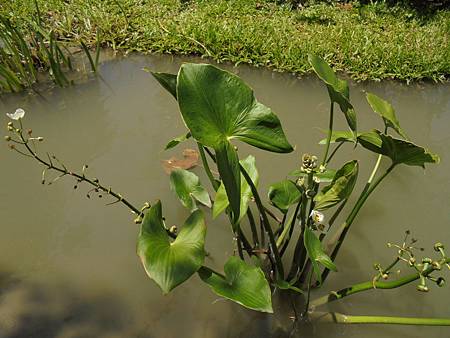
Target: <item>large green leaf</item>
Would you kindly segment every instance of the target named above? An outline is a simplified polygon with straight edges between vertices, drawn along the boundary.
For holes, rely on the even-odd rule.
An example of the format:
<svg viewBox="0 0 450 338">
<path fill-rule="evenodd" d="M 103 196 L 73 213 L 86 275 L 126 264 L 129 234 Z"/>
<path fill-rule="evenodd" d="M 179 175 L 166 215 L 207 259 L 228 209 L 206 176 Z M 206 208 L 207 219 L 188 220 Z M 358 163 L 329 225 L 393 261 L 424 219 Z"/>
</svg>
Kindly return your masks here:
<svg viewBox="0 0 450 338">
<path fill-rule="evenodd" d="M 225 276 L 220 275 L 209 269 L 205 268 L 201 268 L 198 273 L 201 279 L 210 286 L 215 293 L 220 296 L 226 298 L 242 305 L 248 308 L 259 311 L 272 313 L 271 290 L 262 270 L 258 267 L 249 265 L 239 258 L 235 256 L 231 256 L 226 263 L 224 267 Z"/>
<path fill-rule="evenodd" d="M 157 72 L 151 72 L 151 73 L 156 80 L 170 93 L 173 95 L 176 100 L 177 98 L 177 75 L 173 74 Z"/>
<path fill-rule="evenodd" d="M 379 130 L 374 130 L 367 133 L 361 134 L 358 138 L 360 144 L 367 149 L 379 154 L 387 156 L 391 159 L 394 165 L 401 164 L 405 164 L 411 166 L 419 166 L 425 168 L 425 163 L 439 163 L 439 156 L 430 152 L 424 148 L 404 140 L 394 138 L 388 135 L 382 134 Z"/>
<path fill-rule="evenodd" d="M 323 249 L 320 241 L 309 227 L 306 227 L 304 234 L 304 242 L 307 253 L 310 259 L 317 279 L 320 284 L 322 283 L 320 266 L 318 265 L 320 264 L 333 271 L 338 271 L 335 265 L 329 256 L 325 253 Z"/>
<path fill-rule="evenodd" d="M 228 207 L 229 201 L 225 189 L 223 182 L 219 187 L 216 193 L 214 201 L 213 210 L 213 218 L 215 218 Z M 240 210 L 239 221 L 246 215 L 248 207 L 249 202 L 252 196 L 251 188 L 250 187 L 241 174 L 241 187 Z M 239 161 L 249 175 L 253 182 L 255 186 L 258 186 L 259 176 L 256 166 L 254 156 L 250 155 L 245 159 Z"/>
<path fill-rule="evenodd" d="M 309 61 L 315 72 L 322 81 L 324 81 L 327 87 L 331 101 L 337 103 L 345 116 L 348 124 L 352 131 L 356 132 L 357 126 L 356 114 L 354 109 L 349 100 L 349 87 L 347 81 L 339 79 L 329 65 L 320 57 L 313 55 L 308 56 Z"/>
<path fill-rule="evenodd" d="M 268 197 L 274 206 L 280 210 L 284 214 L 288 212 L 290 206 L 297 203 L 301 197 L 301 193 L 297 186 L 292 181 L 288 180 L 284 180 L 271 185 L 268 193 Z"/>
<path fill-rule="evenodd" d="M 399 122 L 396 116 L 394 109 L 390 103 L 371 93 L 367 93 L 366 96 L 368 102 L 374 111 L 381 116 L 387 129 L 388 127 L 394 129 L 397 133 L 405 139 L 408 139 L 405 133 L 400 126 Z"/>
<path fill-rule="evenodd" d="M 230 201 L 230 205 L 237 221 L 240 211 L 240 182 L 239 165 L 236 152 L 230 142 L 233 139 L 238 139 L 249 144 L 268 151 L 284 153 L 293 151 L 293 147 L 287 141 L 278 118 L 270 109 L 257 101 L 254 96 L 252 89 L 238 77 L 228 72 L 208 64 L 184 64 L 180 69 L 177 80 L 177 98 L 182 116 L 193 137 L 202 144 L 214 148 L 216 153 L 218 169 Z"/>
<path fill-rule="evenodd" d="M 357 180 L 358 172 L 358 162 L 355 160 L 347 162 L 341 169 L 339 169 L 336 173 L 332 181 L 328 186 L 324 187 L 320 193 L 314 197 L 315 203 L 315 210 L 322 210 L 330 208 L 334 206 L 350 196 Z"/>
<path fill-rule="evenodd" d="M 150 208 L 146 214 L 141 225 L 140 233 L 138 237 L 137 252 L 148 276 L 156 282 L 165 294 L 188 279 L 192 275 L 201 267 L 204 261 L 205 253 L 204 246 L 206 231 L 203 214 L 200 210 L 194 211 L 186 221 L 175 240 L 172 243 L 163 223 L 161 202 L 159 201 Z"/>
<path fill-rule="evenodd" d="M 171 189 L 175 192 L 178 197 L 183 205 L 187 208 L 192 211 L 196 209 L 197 207 L 195 200 L 196 200 L 210 208 L 211 206 L 211 201 L 208 192 L 203 188 L 197 175 L 187 170 L 183 169 L 176 169 L 171 172 L 170 177 L 170 185 Z"/>
</svg>

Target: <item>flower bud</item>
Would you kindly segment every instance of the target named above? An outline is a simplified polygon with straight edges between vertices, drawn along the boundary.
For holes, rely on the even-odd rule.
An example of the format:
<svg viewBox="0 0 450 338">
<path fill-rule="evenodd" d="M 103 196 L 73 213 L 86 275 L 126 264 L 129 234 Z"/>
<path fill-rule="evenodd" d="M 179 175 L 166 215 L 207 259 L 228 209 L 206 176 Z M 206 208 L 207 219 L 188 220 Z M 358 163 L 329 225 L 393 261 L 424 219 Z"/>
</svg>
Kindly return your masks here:
<svg viewBox="0 0 450 338">
<path fill-rule="evenodd" d="M 443 287 L 445 284 L 445 279 L 442 277 L 438 277 L 438 279 L 436 281 L 437 286 L 439 287 Z"/>
<path fill-rule="evenodd" d="M 431 264 L 432 262 L 431 258 L 425 257 L 427 258 L 423 258 L 422 261 L 423 264 Z"/>
<path fill-rule="evenodd" d="M 433 269 L 438 270 L 438 271 L 442 269 L 442 267 L 440 263 L 436 261 L 433 261 L 432 264 Z"/>
<path fill-rule="evenodd" d="M 41 142 L 45 139 L 43 137 L 37 137 L 37 141 Z"/>
<path fill-rule="evenodd" d="M 310 172 L 311 171 L 317 167 L 317 163 L 318 159 L 316 156 L 308 154 L 303 154 L 302 159 L 302 167 L 306 172 Z"/>
<path fill-rule="evenodd" d="M 434 248 L 435 251 L 439 252 L 439 251 L 444 249 L 444 247 L 442 243 L 438 242 L 439 243 L 435 243 Z"/>
<path fill-rule="evenodd" d="M 10 136 L 6 136 L 4 137 L 5 141 L 9 142 L 10 140 L 11 142 L 11 137 Z"/>
<path fill-rule="evenodd" d="M 14 129 L 12 125 L 8 125 L 7 129 L 9 130 L 7 131 L 14 131 Z"/>
<path fill-rule="evenodd" d="M 170 227 L 169 232 L 173 234 L 177 234 L 177 230 L 178 230 L 176 225 L 174 225 Z"/>
<path fill-rule="evenodd" d="M 421 292 L 428 292 L 429 290 L 427 286 L 423 284 L 419 284 L 417 287 L 417 290 Z"/>
<path fill-rule="evenodd" d="M 8 122 L 7 126 L 9 127 L 13 127 L 13 122 L 9 121 L 11 122 Z"/>
</svg>

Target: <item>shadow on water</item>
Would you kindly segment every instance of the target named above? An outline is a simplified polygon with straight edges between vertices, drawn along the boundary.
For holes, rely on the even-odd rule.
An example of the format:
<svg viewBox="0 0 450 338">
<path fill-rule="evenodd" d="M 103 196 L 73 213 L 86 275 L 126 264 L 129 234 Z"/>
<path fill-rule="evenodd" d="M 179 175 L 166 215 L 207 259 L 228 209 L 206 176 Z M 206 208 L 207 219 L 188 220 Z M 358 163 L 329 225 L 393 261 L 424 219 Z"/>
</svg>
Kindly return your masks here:
<svg viewBox="0 0 450 338">
<path fill-rule="evenodd" d="M 88 338 L 101 337 L 153 337 L 144 327 L 139 333 L 139 326 L 134 323 L 133 316 L 124 310 L 124 306 L 114 293 L 100 293 L 88 298 L 81 295 L 69 285 L 61 285 L 52 287 L 20 280 L 4 273 L 0 277 L 0 338 L 38 338 L 65 337 L 69 338 L 82 337 Z"/>
</svg>

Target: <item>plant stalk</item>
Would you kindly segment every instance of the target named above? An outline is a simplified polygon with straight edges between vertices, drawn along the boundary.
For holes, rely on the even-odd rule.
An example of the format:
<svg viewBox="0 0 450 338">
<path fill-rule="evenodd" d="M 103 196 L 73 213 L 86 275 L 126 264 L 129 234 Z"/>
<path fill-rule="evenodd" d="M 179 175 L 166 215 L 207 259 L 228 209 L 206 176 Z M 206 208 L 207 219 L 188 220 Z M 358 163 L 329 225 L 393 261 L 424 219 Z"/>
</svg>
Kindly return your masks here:
<svg viewBox="0 0 450 338">
<path fill-rule="evenodd" d="M 450 326 L 450 318 L 430 318 L 408 317 L 375 316 L 359 316 L 347 315 L 335 312 L 315 312 L 309 315 L 310 320 L 317 322 L 343 324 L 385 324 L 408 325 L 438 326 Z"/>
<path fill-rule="evenodd" d="M 311 308 L 315 308 L 322 305 L 332 302 L 357 293 L 373 289 L 394 289 L 402 286 L 412 282 L 419 279 L 421 275 L 425 277 L 432 273 L 435 270 L 433 266 L 430 266 L 429 268 L 422 272 L 422 274 L 416 273 L 411 274 L 407 276 L 391 281 L 373 281 L 373 280 L 353 285 L 337 291 L 316 299 L 311 302 Z M 441 259 L 440 263 L 443 265 L 450 263 L 450 258 Z"/>
<path fill-rule="evenodd" d="M 284 272 L 283 265 L 281 259 L 272 229 L 269 222 L 263 205 L 258 192 L 253 182 L 243 166 L 240 164 L 240 170 L 250 187 L 257 206 L 262 218 L 262 223 L 266 232 L 267 232 L 271 249 L 274 256 L 275 262 L 279 276 L 284 280 Z"/>
</svg>

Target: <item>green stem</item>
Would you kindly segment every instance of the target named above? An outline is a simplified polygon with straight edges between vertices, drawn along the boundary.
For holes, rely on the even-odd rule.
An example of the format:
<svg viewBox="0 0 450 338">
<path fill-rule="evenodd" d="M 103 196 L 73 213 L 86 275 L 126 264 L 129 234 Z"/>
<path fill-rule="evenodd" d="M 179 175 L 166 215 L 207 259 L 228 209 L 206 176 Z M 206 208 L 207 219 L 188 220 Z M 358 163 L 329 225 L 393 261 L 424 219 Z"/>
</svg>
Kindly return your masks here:
<svg viewBox="0 0 450 338">
<path fill-rule="evenodd" d="M 327 159 L 332 136 L 333 126 L 334 104 L 332 100 L 330 107 L 329 125 L 326 143 L 325 153 L 324 154 L 323 159 L 321 164 L 324 165 L 327 163 Z"/>
<path fill-rule="evenodd" d="M 329 294 L 322 297 L 318 298 L 311 302 L 311 307 L 317 307 L 343 298 L 357 293 L 373 289 L 394 289 L 402 286 L 412 282 L 419 279 L 421 275 L 425 277 L 432 273 L 435 269 L 431 266 L 420 274 L 418 272 L 398 279 L 393 281 L 373 281 L 373 280 L 357 284 L 354 285 Z M 445 258 L 440 261 L 441 265 L 444 265 L 450 263 L 450 258 Z"/>
<path fill-rule="evenodd" d="M 326 161 L 326 165 L 328 165 L 331 160 L 337 152 L 341 146 L 345 143 L 345 141 L 341 141 L 335 148 Z"/>
<path fill-rule="evenodd" d="M 247 217 L 249 221 L 250 227 L 252 234 L 252 236 L 255 247 L 259 247 L 259 241 L 258 234 L 254 217 L 252 211 L 251 213 L 250 206 L 247 210 Z"/>
<path fill-rule="evenodd" d="M 219 187 L 219 186 L 213 175 L 211 171 L 207 160 L 206 157 L 203 145 L 197 142 L 197 144 L 201 158 L 203 166 L 208 177 L 215 191 L 217 191 Z"/>
<path fill-rule="evenodd" d="M 75 178 L 81 182 L 85 182 L 91 185 L 99 190 L 104 192 L 116 198 L 118 202 L 122 203 L 130 209 L 134 214 L 138 215 L 142 215 L 142 211 L 133 205 L 119 193 L 115 192 L 109 187 L 104 186 L 94 179 L 90 179 L 83 174 L 78 174 L 72 171 L 69 171 L 66 167 L 61 168 L 54 166 L 51 160 L 47 161 L 43 159 L 32 149 L 30 147 L 27 140 L 26 140 L 21 132 L 19 135 L 25 147 L 32 157 L 36 159 L 40 163 L 44 165 L 47 169 L 51 170 L 55 170 L 63 175 L 67 175 L 71 176 Z M 23 130 L 22 124 L 20 129 Z"/>
<path fill-rule="evenodd" d="M 258 192 L 252 180 L 242 165 L 240 165 L 240 170 L 250 187 L 257 206 L 262 218 L 264 228 L 268 235 L 271 249 L 274 256 L 275 262 L 279 276 L 284 280 L 284 272 L 283 265 L 281 259 L 272 229 L 269 222 L 263 205 Z"/>
<path fill-rule="evenodd" d="M 373 180 L 381 162 L 382 156 L 381 154 L 380 154 L 377 159 L 377 161 L 368 180 L 367 183 L 370 184 Z"/>
<path fill-rule="evenodd" d="M 347 315 L 335 312 L 317 312 L 309 315 L 309 317 L 312 321 L 321 322 L 343 324 L 386 324 L 409 325 L 438 326 L 450 326 L 450 319 L 446 318 L 429 318 L 407 317 L 376 316 L 359 316 Z"/>
<path fill-rule="evenodd" d="M 277 244 L 279 247 L 282 245 L 280 252 L 280 255 L 283 256 L 290 242 L 293 232 L 298 213 L 302 204 L 303 196 L 303 194 L 302 194 L 297 204 L 294 212 L 290 219 L 288 221 L 289 225 L 288 226 L 283 232 L 278 239 Z M 285 239 L 286 233 L 288 237 Z"/>
<path fill-rule="evenodd" d="M 308 284 L 307 291 L 307 297 L 304 311 L 303 316 L 305 317 L 308 313 L 310 302 L 311 291 L 312 287 L 311 288 L 312 281 L 313 271 L 312 268 L 309 274 Z"/>
</svg>

